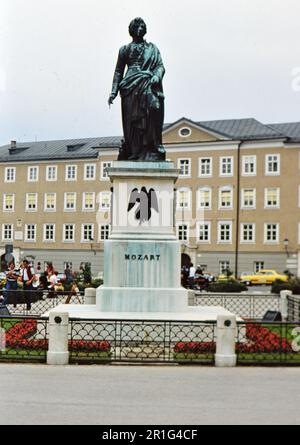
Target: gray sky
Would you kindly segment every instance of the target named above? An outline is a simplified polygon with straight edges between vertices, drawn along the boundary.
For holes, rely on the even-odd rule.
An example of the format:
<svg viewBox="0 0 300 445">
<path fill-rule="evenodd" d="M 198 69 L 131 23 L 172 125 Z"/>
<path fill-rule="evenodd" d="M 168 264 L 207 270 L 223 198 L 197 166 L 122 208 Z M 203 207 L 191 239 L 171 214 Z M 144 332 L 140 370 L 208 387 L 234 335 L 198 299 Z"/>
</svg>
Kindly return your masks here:
<svg viewBox="0 0 300 445">
<path fill-rule="evenodd" d="M 300 76 L 299 28 L 300 0 L 186 0 L 181 2 L 172 0 L 0 0 L 0 146 L 13 139 L 23 141 L 117 135 L 122 135 L 120 108 L 120 99 L 116 100 L 112 110 L 108 109 L 107 102 L 119 47 L 130 41 L 128 30 L 129 21 L 136 16 L 143 16 L 148 26 L 147 40 L 157 44 L 161 51 L 167 72 L 164 83 L 166 98 L 166 122 L 174 121 L 183 116 L 196 120 L 254 117 L 266 123 L 300 121 L 300 88 L 296 76 Z"/>
</svg>

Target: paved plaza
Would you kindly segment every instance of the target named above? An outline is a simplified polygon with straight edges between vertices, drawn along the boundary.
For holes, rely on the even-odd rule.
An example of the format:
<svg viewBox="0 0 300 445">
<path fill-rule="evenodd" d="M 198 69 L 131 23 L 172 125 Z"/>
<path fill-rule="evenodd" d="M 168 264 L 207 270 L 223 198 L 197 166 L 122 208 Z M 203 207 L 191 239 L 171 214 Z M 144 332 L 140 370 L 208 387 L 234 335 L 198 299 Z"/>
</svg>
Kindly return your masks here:
<svg viewBox="0 0 300 445">
<path fill-rule="evenodd" d="M 2 384 L 0 403 L 0 424 L 64 424 L 71 425 L 90 424 L 107 425 L 162 424 L 191 425 L 214 424 L 300 424 L 300 398 L 299 387 L 300 369 L 292 368 L 247 368 L 223 369 L 200 367 L 162 366 L 88 366 L 49 367 L 42 365 L 12 365 L 0 364 L 0 377 Z"/>
</svg>

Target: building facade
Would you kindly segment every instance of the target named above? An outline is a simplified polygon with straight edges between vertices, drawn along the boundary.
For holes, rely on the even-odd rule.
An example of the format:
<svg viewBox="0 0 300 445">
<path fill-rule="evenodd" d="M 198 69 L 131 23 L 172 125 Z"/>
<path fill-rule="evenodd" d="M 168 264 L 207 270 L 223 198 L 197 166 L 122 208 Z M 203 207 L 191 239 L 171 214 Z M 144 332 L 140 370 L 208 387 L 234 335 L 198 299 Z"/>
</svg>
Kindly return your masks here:
<svg viewBox="0 0 300 445">
<path fill-rule="evenodd" d="M 191 262 L 216 275 L 229 268 L 236 274 L 270 268 L 300 274 L 300 123 L 264 125 L 254 119 L 196 122 L 183 118 L 164 127 L 164 141 L 168 160 L 174 162 L 180 172 L 179 179 L 176 185 L 176 226 L 177 234 L 182 243 L 183 261 Z M 110 230 L 111 192 L 110 183 L 106 170 L 117 157 L 121 137 L 23 143 L 14 142 L 0 148 L 0 180 L 1 184 L 0 231 L 0 255 L 4 268 L 5 254 L 13 249 L 13 253 L 17 260 L 28 257 L 43 270 L 45 262 L 52 261 L 60 272 L 68 265 L 77 271 L 83 262 L 91 262 L 93 275 L 101 275 L 103 268 L 103 249 Z"/>
</svg>

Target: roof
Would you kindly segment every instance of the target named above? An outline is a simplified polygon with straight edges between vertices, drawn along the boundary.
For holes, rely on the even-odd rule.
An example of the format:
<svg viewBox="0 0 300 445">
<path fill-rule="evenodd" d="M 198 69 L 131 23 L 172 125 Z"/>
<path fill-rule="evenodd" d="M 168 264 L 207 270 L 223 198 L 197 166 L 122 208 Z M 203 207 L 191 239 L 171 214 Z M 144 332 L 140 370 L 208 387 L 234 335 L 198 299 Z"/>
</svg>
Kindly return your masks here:
<svg viewBox="0 0 300 445">
<path fill-rule="evenodd" d="M 291 142 L 300 142 L 300 122 L 295 122 L 291 123 L 288 123 L 270 124 L 271 127 L 283 133 L 290 138 L 291 138 Z"/>
<path fill-rule="evenodd" d="M 120 148 L 122 136 L 115 136 L 113 137 L 102 137 L 75 139 L 60 140 L 16 143 L 16 148 L 12 149 L 10 144 L 0 147 L 0 162 L 16 162 L 33 160 L 38 161 L 47 160 L 80 159 L 97 159 L 100 150 Z M 231 140 L 243 140 L 288 139 L 288 142 L 300 142 L 300 122 L 288 123 L 270 124 L 266 125 L 253 118 L 243 119 L 204 121 L 197 122 L 186 118 L 181 118 L 178 121 L 164 125 L 164 132 L 184 121 L 203 129 L 220 135 L 220 138 Z"/>
<path fill-rule="evenodd" d="M 232 139 L 247 139 L 245 140 L 258 139 L 275 138 L 286 137 L 280 131 L 262 123 L 253 118 L 249 118 L 247 119 L 240 119 L 222 120 L 210 121 L 198 122 L 198 126 L 199 125 L 210 130 L 223 135 Z"/>
<path fill-rule="evenodd" d="M 281 134 L 280 130 L 264 124 L 253 118 L 224 120 L 204 121 L 195 122 L 187 118 L 183 118 L 171 124 L 165 124 L 164 131 L 168 130 L 172 127 L 176 126 L 179 122 L 184 120 L 186 122 L 195 125 L 224 137 L 228 139 L 241 139 L 245 140 L 277 138 L 285 137 L 285 135 Z"/>
<path fill-rule="evenodd" d="M 69 139 L 67 140 L 40 141 L 36 142 L 16 143 L 16 149 L 11 150 L 11 144 L 0 147 L 0 162 L 12 162 L 34 160 L 49 160 L 72 159 L 81 159 L 98 158 L 99 147 L 108 147 L 113 148 L 120 145 L 121 137 L 99 137 L 97 138 Z"/>
</svg>

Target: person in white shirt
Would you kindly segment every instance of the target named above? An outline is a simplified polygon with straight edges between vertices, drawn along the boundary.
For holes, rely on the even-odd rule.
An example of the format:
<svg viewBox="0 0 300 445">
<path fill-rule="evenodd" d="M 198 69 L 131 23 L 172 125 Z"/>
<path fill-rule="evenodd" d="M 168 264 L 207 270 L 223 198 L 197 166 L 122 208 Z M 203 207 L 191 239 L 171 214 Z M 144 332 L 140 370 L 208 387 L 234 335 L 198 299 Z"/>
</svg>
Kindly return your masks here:
<svg viewBox="0 0 300 445">
<path fill-rule="evenodd" d="M 21 271 L 21 275 L 23 284 L 24 293 L 28 311 L 31 310 L 31 299 L 32 295 L 29 291 L 33 290 L 33 283 L 35 280 L 35 273 L 33 267 L 30 266 L 28 260 L 24 260 L 23 262 L 23 266 Z"/>
<path fill-rule="evenodd" d="M 196 268 L 194 267 L 193 263 L 190 264 L 189 273 L 189 286 L 192 290 L 193 289 L 195 277 L 196 272 Z"/>
<path fill-rule="evenodd" d="M 50 277 L 49 282 L 50 283 L 49 286 L 49 290 L 54 291 L 58 283 L 58 272 L 55 271 Z"/>
</svg>

